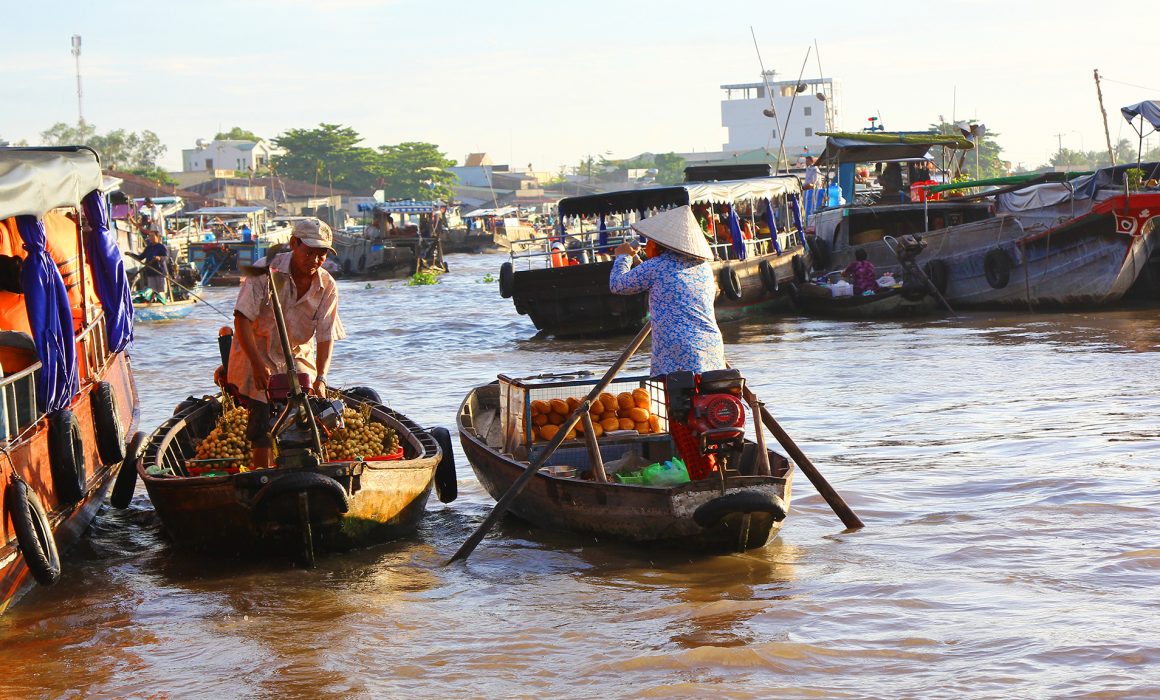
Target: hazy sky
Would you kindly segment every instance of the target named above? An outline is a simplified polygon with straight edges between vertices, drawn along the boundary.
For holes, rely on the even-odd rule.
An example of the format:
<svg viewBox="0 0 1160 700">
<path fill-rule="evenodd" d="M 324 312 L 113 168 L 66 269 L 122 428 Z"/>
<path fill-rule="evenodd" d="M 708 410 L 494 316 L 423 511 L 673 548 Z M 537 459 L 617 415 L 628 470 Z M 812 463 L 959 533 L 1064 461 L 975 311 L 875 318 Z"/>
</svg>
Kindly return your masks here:
<svg viewBox="0 0 1160 700">
<path fill-rule="evenodd" d="M 552 170 L 590 154 L 626 157 L 644 151 L 719 150 L 727 135 L 720 123 L 721 84 L 759 80 L 759 66 L 749 27 L 754 27 L 765 66 L 793 79 L 816 40 L 824 73 L 838 82 L 839 127 L 856 131 L 873 113 L 890 129 L 923 129 L 940 117 L 977 118 L 998 134 L 1006 159 L 1034 168 L 1059 148 L 1102 150 L 1105 140 L 1091 71 L 1100 69 L 1112 140 L 1137 137 L 1119 115 L 1120 106 L 1160 97 L 1160 76 L 1155 57 L 1160 45 L 1160 2 L 1033 2 L 1020 0 L 924 3 L 846 2 L 568 0 L 468 2 L 460 0 L 190 0 L 165 3 L 4 0 L 0 15 L 9 29 L 0 43 L 0 139 L 37 141 L 39 132 L 58 121 L 77 122 L 77 107 L 70 35 L 81 34 L 84 118 L 99 129 L 154 130 L 168 147 L 161 165 L 178 170 L 182 148 L 236 125 L 270 137 L 287 129 L 335 122 L 355 128 L 370 146 L 416 140 L 433 142 L 458 162 L 470 151 L 488 151 L 495 161 Z M 805 76 L 819 75 L 818 56 L 811 52 Z"/>
</svg>

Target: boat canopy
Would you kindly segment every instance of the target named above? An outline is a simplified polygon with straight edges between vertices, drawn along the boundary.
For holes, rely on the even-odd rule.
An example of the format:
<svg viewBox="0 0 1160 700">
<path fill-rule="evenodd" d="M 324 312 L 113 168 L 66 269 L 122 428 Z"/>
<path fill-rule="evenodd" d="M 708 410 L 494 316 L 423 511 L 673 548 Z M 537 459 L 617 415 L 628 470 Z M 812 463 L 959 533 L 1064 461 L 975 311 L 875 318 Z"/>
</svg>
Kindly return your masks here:
<svg viewBox="0 0 1160 700">
<path fill-rule="evenodd" d="M 559 216 L 588 216 L 654 209 L 700 203 L 731 204 L 738 201 L 768 199 L 772 200 L 782 196 L 799 194 L 801 190 L 800 181 L 794 176 L 775 176 L 727 181 L 688 183 L 683 185 L 616 191 L 562 199 L 559 204 Z"/>
<path fill-rule="evenodd" d="M 200 215 L 209 216 L 213 215 L 220 216 L 243 216 L 265 211 L 267 208 L 260 206 L 216 206 L 214 207 L 206 207 L 190 212 L 189 215 L 194 216 Z"/>
<path fill-rule="evenodd" d="M 424 214 L 436 213 L 444 205 L 440 202 L 434 201 L 398 200 L 375 204 L 372 208 L 376 211 L 387 213 Z"/>
<path fill-rule="evenodd" d="M 1140 116 L 1156 130 L 1160 130 L 1160 100 L 1148 100 L 1132 105 L 1126 106 L 1121 108 L 1121 112 L 1125 119 L 1127 121 L 1134 126 L 1133 121 L 1135 117 Z"/>
<path fill-rule="evenodd" d="M 488 216 L 503 217 L 517 213 L 518 208 L 513 206 L 510 206 L 497 209 L 491 208 L 476 209 L 461 218 L 476 218 Z"/>
<path fill-rule="evenodd" d="M 0 148 L 0 220 L 16 216 L 29 215 L 39 217 L 51 210 L 60 207 L 75 206 L 88 194 L 102 189 L 103 178 L 97 153 L 86 146 L 54 149 L 20 148 Z"/>
<path fill-rule="evenodd" d="M 865 162 L 882 162 L 896 160 L 923 160 L 930 149 L 938 146 L 959 150 L 969 150 L 974 148 L 973 143 L 960 136 L 925 133 L 890 132 L 872 133 L 850 132 L 818 132 L 827 138 L 825 150 L 818 160 L 818 165 Z"/>
</svg>

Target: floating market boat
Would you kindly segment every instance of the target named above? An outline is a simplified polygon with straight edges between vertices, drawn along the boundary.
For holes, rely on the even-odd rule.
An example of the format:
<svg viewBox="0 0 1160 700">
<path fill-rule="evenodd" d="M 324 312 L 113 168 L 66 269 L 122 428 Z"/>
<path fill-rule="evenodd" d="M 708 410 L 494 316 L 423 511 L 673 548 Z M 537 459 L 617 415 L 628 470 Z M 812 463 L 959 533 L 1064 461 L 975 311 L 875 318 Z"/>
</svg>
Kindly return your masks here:
<svg viewBox="0 0 1160 700">
<path fill-rule="evenodd" d="M 717 320 L 729 321 L 781 303 L 789 307 L 788 283 L 805 281 L 810 265 L 802 224 L 800 182 L 793 175 L 691 183 L 675 186 L 647 188 L 565 198 L 558 203 L 561 220 L 576 220 L 576 230 L 535 238 L 527 249 L 511 252 L 511 260 L 500 267 L 500 295 L 513 300 L 517 312 L 529 316 L 538 330 L 560 337 L 619 333 L 639 330 L 648 314 L 647 294 L 615 295 L 609 289 L 613 249 L 624 239 L 637 239 L 630 225 L 652 211 L 690 204 L 701 221 L 717 259 L 712 264 L 719 289 L 715 305 Z M 596 223 L 585 228 L 586 219 Z"/>
<path fill-rule="evenodd" d="M 355 231 L 334 231 L 334 244 L 340 276 L 371 279 L 409 276 L 422 272 L 442 273 L 446 271 L 441 240 L 434 233 L 434 217 L 440 213 L 443 206 L 440 202 L 402 200 L 375 204 L 371 209 L 374 217 L 371 225 Z"/>
<path fill-rule="evenodd" d="M 288 221 L 268 220 L 266 208 L 258 206 L 218 206 L 199 209 L 187 214 L 193 221 L 190 231 L 201 232 L 201 242 L 191 240 L 187 244 L 188 262 L 201 272 L 201 284 L 209 286 L 236 286 L 240 284 L 245 268 L 263 261 L 272 252 L 277 252 L 289 243 L 293 228 Z"/>
<path fill-rule="evenodd" d="M 824 268 L 840 268 L 852 261 L 856 250 L 863 247 L 878 271 L 900 271 L 899 264 L 883 241 L 886 236 L 920 235 L 928 246 L 917 261 L 953 307 L 1063 308 L 1106 305 L 1120 300 L 1143 270 L 1156 245 L 1155 220 L 1160 214 L 1160 187 L 1148 187 L 1148 179 L 1160 177 L 1160 163 L 1141 163 L 1142 185 L 1125 188 L 1125 176 L 1135 165 L 1101 169 L 1091 174 L 1054 173 L 939 185 L 925 180 L 927 151 L 934 147 L 969 149 L 973 144 L 936 135 L 830 134 L 820 164 L 837 166 L 839 184 L 846 200 L 853 201 L 854 166 L 859 163 L 884 162 L 908 166 L 914 201 L 902 202 L 899 195 L 908 188 L 904 181 L 876 203 L 838 206 L 817 211 L 811 221 L 815 259 Z M 936 199 L 972 187 L 1000 186 L 977 194 Z"/>
<path fill-rule="evenodd" d="M 0 373 L 0 483 L 5 491 L 0 550 L 0 612 L 36 583 L 51 586 L 61 575 L 62 555 L 83 534 L 115 481 L 114 492 L 127 500 L 117 471 L 134 448 L 125 441 L 138 423 L 138 401 L 130 360 L 125 351 L 132 338 L 133 312 L 120 249 L 110 225 L 98 154 L 90 148 L 0 148 Z M 20 258 L 20 274 L 10 264 Z"/>
<path fill-rule="evenodd" d="M 425 513 L 425 506 L 433 486 L 444 503 L 456 498 L 454 459 L 446 429 L 425 430 L 408 418 L 380 403 L 375 392 L 362 388 L 337 393 L 337 405 L 314 397 L 312 417 L 333 434 L 323 445 L 333 460 L 289 463 L 266 469 L 252 469 L 248 459 L 235 456 L 243 452 L 245 417 L 230 416 L 225 429 L 218 422 L 231 408 L 231 402 L 219 395 L 187 400 L 147 438 L 135 467 L 168 534 L 181 546 L 223 555 L 282 553 L 313 563 L 316 551 L 338 551 L 388 541 L 411 533 Z M 364 421 L 382 426 L 377 432 L 398 438 L 395 452 L 372 457 L 377 447 L 335 447 L 333 441 L 364 427 Z M 220 454 L 224 447 L 233 457 L 197 458 L 200 453 Z M 335 416 L 347 413 L 345 427 L 336 429 Z M 355 450 L 372 450 L 363 457 L 350 455 Z M 289 452 L 281 442 L 278 449 Z"/>
<path fill-rule="evenodd" d="M 184 299 L 168 299 L 155 294 L 150 294 L 151 290 L 145 290 L 134 293 L 133 298 L 133 305 L 136 322 L 150 322 L 175 320 L 187 317 L 194 311 L 196 300 L 191 297 Z"/>
<path fill-rule="evenodd" d="M 601 430 L 599 422 L 593 421 L 594 442 L 567 438 L 510 503 L 510 512 L 537 527 L 642 543 L 663 544 L 691 550 L 740 551 L 764 546 L 779 531 L 791 501 L 793 463 L 775 452 L 767 451 L 767 463 L 754 442 L 735 437 L 737 450 L 724 469 L 706 479 L 673 478 L 672 460 L 677 453 L 668 426 L 663 389 L 659 381 L 638 377 L 618 379 L 607 388 L 611 394 L 648 395 L 650 419 L 631 430 Z M 472 389 L 460 406 L 457 421 L 462 447 L 479 481 L 493 498 L 500 500 L 546 448 L 545 441 L 556 432 L 538 434 L 546 408 L 537 413 L 536 405 L 553 405 L 586 394 L 598 381 L 578 375 L 547 375 L 517 379 L 500 375 L 499 381 Z M 744 410 L 734 416 L 744 421 Z"/>
</svg>

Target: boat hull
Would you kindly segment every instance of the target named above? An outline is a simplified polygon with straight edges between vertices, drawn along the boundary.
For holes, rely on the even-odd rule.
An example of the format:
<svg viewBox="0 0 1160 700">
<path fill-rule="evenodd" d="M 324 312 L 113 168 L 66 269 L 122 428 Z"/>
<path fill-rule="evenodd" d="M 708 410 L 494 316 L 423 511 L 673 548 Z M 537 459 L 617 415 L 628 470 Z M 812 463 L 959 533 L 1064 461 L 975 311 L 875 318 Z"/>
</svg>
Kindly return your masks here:
<svg viewBox="0 0 1160 700">
<path fill-rule="evenodd" d="M 778 532 L 784 519 L 769 513 L 736 513 L 703 527 L 694 516 L 697 510 L 725 496 L 762 499 L 783 504 L 787 512 L 791 501 L 792 464 L 776 453 L 768 452 L 774 476 L 731 475 L 723 481 L 714 478 L 671 487 L 632 485 L 552 476 L 544 472 L 536 474 L 510 505 L 510 512 L 537 527 L 639 543 L 647 543 L 701 551 L 737 551 L 762 547 Z M 461 405 L 458 422 L 461 445 L 479 481 L 493 498 L 500 500 L 529 465 L 501 452 L 499 448 L 489 444 L 484 425 L 495 426 L 499 387 L 490 385 L 473 390 Z M 749 444 L 742 464 L 752 464 L 756 446 Z M 575 462 L 577 449 L 568 458 Z M 601 443 L 602 451 L 612 446 Z"/>
<path fill-rule="evenodd" d="M 907 298 L 899 287 L 881 290 L 872 296 L 859 295 L 834 297 L 829 287 L 811 283 L 800 284 L 793 292 L 797 308 L 806 315 L 830 318 L 865 319 L 882 318 L 903 318 L 927 315 L 937 312 L 937 301 L 932 295 L 923 293 L 918 299 Z"/>
<path fill-rule="evenodd" d="M 171 302 L 167 304 L 154 303 L 134 304 L 134 317 L 136 322 L 149 322 L 175 320 L 189 316 L 195 308 L 195 300 L 188 300 Z"/>
<path fill-rule="evenodd" d="M 217 399 L 210 397 L 177 413 L 150 436 L 149 443 L 136 467 L 167 533 L 180 546 L 225 556 L 268 553 L 292 555 L 300 551 L 305 537 L 312 539 L 313 547 L 324 551 L 340 551 L 384 542 L 411 534 L 423 517 L 442 452 L 433 437 L 407 418 L 384 407 L 375 407 L 374 418 L 395 428 L 409 458 L 393 461 L 323 463 L 318 469 L 275 468 L 215 476 L 158 475 L 151 467 L 173 465 L 182 453 L 192 447 L 192 441 L 208 432 L 217 416 Z M 339 488 L 346 497 L 337 496 Z"/>
<path fill-rule="evenodd" d="M 396 237 L 372 240 L 359 236 L 335 234 L 336 262 L 340 268 L 340 277 L 375 279 L 406 277 L 425 270 L 443 271 L 441 246 L 429 239 Z M 434 247 L 428 252 L 428 246 Z"/>
</svg>

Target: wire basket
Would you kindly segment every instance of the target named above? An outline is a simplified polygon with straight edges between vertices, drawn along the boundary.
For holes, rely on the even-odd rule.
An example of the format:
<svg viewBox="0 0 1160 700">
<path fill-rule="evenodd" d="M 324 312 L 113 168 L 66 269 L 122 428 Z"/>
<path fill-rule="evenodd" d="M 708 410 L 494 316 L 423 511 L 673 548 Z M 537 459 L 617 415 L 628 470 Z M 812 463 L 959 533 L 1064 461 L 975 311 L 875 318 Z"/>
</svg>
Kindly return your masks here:
<svg viewBox="0 0 1160 700">
<path fill-rule="evenodd" d="M 576 374 L 555 374 L 516 378 L 499 374 L 501 423 L 506 451 L 513 453 L 518 446 L 529 446 L 537 442 L 545 443 L 555 431 L 550 427 L 560 425 L 601 379 L 587 372 Z M 602 404 L 600 411 L 593 403 L 594 429 L 599 440 L 630 435 L 668 433 L 667 410 L 663 382 L 643 376 L 617 378 L 602 393 L 617 399 L 617 409 Z M 630 416 L 630 409 L 621 407 L 620 400 L 625 393 L 634 399 L 633 408 L 644 409 L 649 417 L 645 420 L 635 420 Z M 647 393 L 647 407 L 636 404 L 632 392 L 639 389 Z M 564 442 L 582 440 L 583 422 Z M 611 428 L 614 413 L 618 424 Z M 603 426 L 597 417 L 603 417 L 607 424 Z M 639 419 L 641 414 L 631 414 Z M 545 405 L 552 410 L 544 411 Z"/>
</svg>

